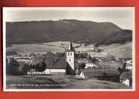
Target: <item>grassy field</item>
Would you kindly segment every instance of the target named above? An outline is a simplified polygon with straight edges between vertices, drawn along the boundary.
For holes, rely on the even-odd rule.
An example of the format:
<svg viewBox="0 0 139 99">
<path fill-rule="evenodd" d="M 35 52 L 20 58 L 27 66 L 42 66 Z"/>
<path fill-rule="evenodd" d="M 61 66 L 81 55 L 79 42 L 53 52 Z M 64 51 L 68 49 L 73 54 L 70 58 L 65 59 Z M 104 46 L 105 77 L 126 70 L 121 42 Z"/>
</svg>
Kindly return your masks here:
<svg viewBox="0 0 139 99">
<path fill-rule="evenodd" d="M 68 46 L 68 42 L 64 41 L 66 42 L 59 42 L 61 41 L 57 42 L 59 41 L 55 42 L 42 43 L 38 44 L 15 44 L 11 46 L 6 48 L 7 52 L 10 51 L 14 51 L 20 54 L 22 53 L 26 53 L 41 52 L 46 52 L 50 51 L 55 52 L 65 52 L 65 48 L 69 47 Z M 96 53 L 98 52 L 90 52 L 90 55 L 94 57 L 94 56 L 99 57 L 105 57 L 109 55 L 112 55 L 118 58 L 128 58 L 130 57 L 131 59 L 132 55 L 132 42 L 128 42 L 130 43 L 121 44 L 117 44 L 105 45 L 99 46 L 99 49 L 102 49 L 102 52 Z M 79 49 L 83 48 L 85 48 L 81 46 L 81 45 L 77 43 L 73 43 L 74 48 L 75 47 L 78 47 Z M 89 47 L 94 45 L 93 44 L 89 44 L 91 45 L 85 46 L 85 47 Z"/>
<path fill-rule="evenodd" d="M 79 80 L 77 79 L 73 76 L 62 74 L 54 74 L 52 75 L 36 75 L 30 76 L 32 75 L 13 76 L 9 76 L 9 74 L 6 79 L 7 89 L 37 89 L 126 89 L 127 87 L 119 83 L 102 80 L 99 80 L 95 78 L 87 79 L 83 80 Z"/>
</svg>

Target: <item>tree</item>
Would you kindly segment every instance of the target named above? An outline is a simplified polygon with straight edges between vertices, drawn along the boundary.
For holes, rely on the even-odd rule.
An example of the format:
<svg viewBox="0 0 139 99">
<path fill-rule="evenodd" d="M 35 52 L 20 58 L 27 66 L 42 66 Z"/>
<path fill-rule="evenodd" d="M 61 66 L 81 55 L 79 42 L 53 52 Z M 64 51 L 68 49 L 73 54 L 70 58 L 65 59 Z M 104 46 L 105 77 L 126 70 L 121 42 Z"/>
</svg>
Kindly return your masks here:
<svg viewBox="0 0 139 99">
<path fill-rule="evenodd" d="M 45 64 L 46 64 L 48 68 L 53 68 L 53 66 L 57 59 L 56 60 L 56 55 L 49 51 L 46 55 L 45 58 Z"/>
<path fill-rule="evenodd" d="M 19 74 L 18 67 L 19 69 L 19 63 L 13 58 L 11 58 L 9 65 L 8 69 L 9 67 L 9 74 L 10 74 L 14 75 Z"/>
<path fill-rule="evenodd" d="M 90 57 L 89 59 L 94 63 L 97 63 L 98 61 L 98 59 L 94 57 Z"/>
<path fill-rule="evenodd" d="M 85 67 L 85 63 L 80 63 L 79 65 L 79 69 L 84 69 Z"/>
<path fill-rule="evenodd" d="M 26 62 L 22 68 L 21 73 L 23 74 L 27 74 L 27 72 L 31 69 L 29 65 L 30 64 L 26 64 Z"/>
<path fill-rule="evenodd" d="M 41 72 L 45 70 L 47 66 L 46 67 L 45 61 L 43 61 L 39 63 L 35 66 L 35 70 Z"/>
</svg>

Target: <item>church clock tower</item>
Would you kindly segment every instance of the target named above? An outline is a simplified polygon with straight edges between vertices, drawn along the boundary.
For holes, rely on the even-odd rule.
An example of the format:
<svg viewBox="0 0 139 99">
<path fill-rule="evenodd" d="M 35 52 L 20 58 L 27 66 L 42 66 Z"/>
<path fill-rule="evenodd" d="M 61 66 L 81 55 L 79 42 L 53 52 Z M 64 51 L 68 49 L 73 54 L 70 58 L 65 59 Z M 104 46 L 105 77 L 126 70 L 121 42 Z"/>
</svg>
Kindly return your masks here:
<svg viewBox="0 0 139 99">
<path fill-rule="evenodd" d="M 74 63 L 75 59 L 74 61 L 75 53 L 75 51 L 73 47 L 71 42 L 69 42 L 69 46 L 66 52 L 66 60 L 67 64 L 66 69 L 66 74 L 73 75 L 75 74 L 75 61 Z"/>
</svg>

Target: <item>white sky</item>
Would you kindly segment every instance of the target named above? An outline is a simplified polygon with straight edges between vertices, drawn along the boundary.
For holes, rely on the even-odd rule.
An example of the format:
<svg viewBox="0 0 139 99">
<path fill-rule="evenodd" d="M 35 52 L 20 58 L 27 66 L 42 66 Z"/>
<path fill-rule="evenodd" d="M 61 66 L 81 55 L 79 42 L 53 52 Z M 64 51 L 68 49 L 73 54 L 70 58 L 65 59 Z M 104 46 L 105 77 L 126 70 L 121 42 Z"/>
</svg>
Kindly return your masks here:
<svg viewBox="0 0 139 99">
<path fill-rule="evenodd" d="M 52 20 L 69 19 L 88 20 L 92 21 L 101 22 L 112 22 L 116 24 L 122 28 L 127 29 L 133 29 L 134 25 L 134 7 L 7 7 L 3 8 L 3 20 L 6 21 L 14 22 L 17 21 L 33 21 L 48 20 Z"/>
</svg>

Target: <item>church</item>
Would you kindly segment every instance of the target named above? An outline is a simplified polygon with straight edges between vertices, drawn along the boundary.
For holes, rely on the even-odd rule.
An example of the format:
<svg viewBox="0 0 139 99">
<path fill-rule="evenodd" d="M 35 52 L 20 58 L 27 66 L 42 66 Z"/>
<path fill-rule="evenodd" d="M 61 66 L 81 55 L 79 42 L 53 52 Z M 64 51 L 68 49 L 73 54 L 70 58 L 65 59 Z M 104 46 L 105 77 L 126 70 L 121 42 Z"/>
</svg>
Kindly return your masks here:
<svg viewBox="0 0 139 99">
<path fill-rule="evenodd" d="M 81 72 L 79 69 L 79 67 L 77 63 L 76 65 L 75 58 L 75 50 L 71 42 L 69 42 L 69 45 L 68 50 L 67 48 L 65 55 L 66 53 L 66 64 L 67 62 L 66 70 L 66 74 L 69 75 L 76 75 L 74 76 L 78 79 L 85 79 L 86 77 L 84 74 L 84 72 Z"/>
<path fill-rule="evenodd" d="M 66 53 L 66 60 L 67 64 L 66 69 L 66 74 L 73 75 L 75 75 L 75 68 L 76 70 L 75 65 L 75 49 L 73 47 L 71 42 L 69 42 L 69 45 L 68 50 L 67 48 L 65 55 Z"/>
</svg>

